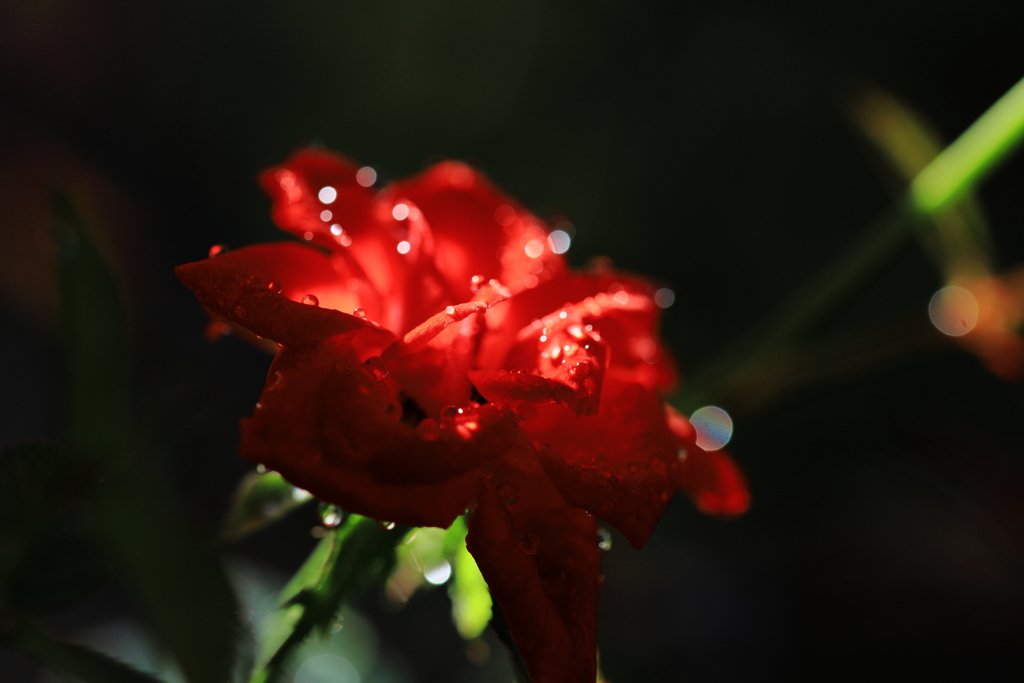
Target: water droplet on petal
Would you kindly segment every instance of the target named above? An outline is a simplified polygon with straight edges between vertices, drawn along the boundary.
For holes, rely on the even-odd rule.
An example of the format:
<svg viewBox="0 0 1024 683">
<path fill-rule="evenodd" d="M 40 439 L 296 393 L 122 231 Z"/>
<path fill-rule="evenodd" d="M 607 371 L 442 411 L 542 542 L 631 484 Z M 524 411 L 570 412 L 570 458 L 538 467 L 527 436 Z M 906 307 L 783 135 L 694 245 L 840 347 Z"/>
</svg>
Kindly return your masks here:
<svg viewBox="0 0 1024 683">
<path fill-rule="evenodd" d="M 211 246 L 208 252 L 208 257 L 213 258 L 221 254 L 225 253 L 229 251 L 229 247 L 224 244 L 218 244 Z"/>
<path fill-rule="evenodd" d="M 256 467 L 256 472 L 261 475 L 265 474 L 269 471 L 267 467 L 266 466 L 262 464 L 258 464 Z"/>
<path fill-rule="evenodd" d="M 325 527 L 332 528 L 337 527 L 342 522 L 343 516 L 342 511 L 333 505 L 325 503 L 320 503 L 319 514 L 322 523 Z"/>
<path fill-rule="evenodd" d="M 393 530 L 397 525 L 393 522 L 377 520 L 377 526 L 381 529 L 387 531 Z"/>
<path fill-rule="evenodd" d="M 519 492 L 515 486 L 506 482 L 502 484 L 498 489 L 499 496 L 506 507 L 510 507 L 516 504 L 519 500 Z"/>
<path fill-rule="evenodd" d="M 445 313 L 451 316 L 455 314 L 456 310 L 454 306 L 447 306 L 445 310 Z"/>
<path fill-rule="evenodd" d="M 521 549 L 529 555 L 534 555 L 538 552 L 540 541 L 536 535 L 528 533 L 522 536 L 519 544 Z"/>
<path fill-rule="evenodd" d="M 281 284 L 276 282 L 270 282 L 267 287 L 269 291 L 280 294 L 283 288 Z"/>
<path fill-rule="evenodd" d="M 472 293 L 477 293 L 483 284 L 485 279 L 483 275 L 474 275 L 471 279 L 470 285 L 470 289 Z"/>
<path fill-rule="evenodd" d="M 302 297 L 301 303 L 313 306 L 319 306 L 319 300 L 315 295 L 309 294 Z"/>
<path fill-rule="evenodd" d="M 427 441 L 436 441 L 440 436 L 440 428 L 436 421 L 428 418 L 423 420 L 417 427 L 416 431 L 420 438 Z"/>
<path fill-rule="evenodd" d="M 389 374 L 389 369 L 386 361 L 382 358 L 378 356 L 374 356 L 367 359 L 364 364 L 366 374 L 378 382 L 382 380 Z"/>
<path fill-rule="evenodd" d="M 367 315 L 365 310 L 361 308 L 355 308 L 353 311 L 353 315 L 358 318 L 365 319 Z"/>
<path fill-rule="evenodd" d="M 610 550 L 612 546 L 612 537 L 609 531 L 602 527 L 598 527 L 597 533 L 599 549 L 606 551 Z"/>
</svg>

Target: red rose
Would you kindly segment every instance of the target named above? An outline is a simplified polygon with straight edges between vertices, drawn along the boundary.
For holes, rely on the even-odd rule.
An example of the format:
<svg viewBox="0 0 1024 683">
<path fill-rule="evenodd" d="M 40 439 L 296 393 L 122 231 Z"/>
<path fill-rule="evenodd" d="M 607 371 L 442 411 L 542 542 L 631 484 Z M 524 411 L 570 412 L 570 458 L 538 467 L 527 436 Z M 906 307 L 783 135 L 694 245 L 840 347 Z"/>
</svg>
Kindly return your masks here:
<svg viewBox="0 0 1024 683">
<path fill-rule="evenodd" d="M 445 527 L 470 507 L 468 545 L 505 617 L 534 683 L 591 683 L 595 680 L 599 555 L 594 514 L 620 530 L 636 548 L 642 547 L 676 490 L 685 489 L 704 512 L 742 514 L 750 501 L 741 474 L 726 454 L 699 449 L 689 421 L 665 405 L 659 395 L 674 384 L 674 372 L 668 351 L 657 337 L 658 312 L 649 283 L 611 270 L 572 272 L 552 247 L 547 227 L 471 168 L 457 162 L 441 162 L 415 178 L 375 191 L 368 175 L 343 158 L 321 150 L 304 150 L 260 178 L 272 198 L 275 222 L 310 245 L 286 242 L 250 247 L 179 267 L 177 274 L 211 312 L 281 345 L 253 416 L 242 423 L 241 455 L 278 471 L 297 486 L 353 512 L 401 524 Z"/>
</svg>

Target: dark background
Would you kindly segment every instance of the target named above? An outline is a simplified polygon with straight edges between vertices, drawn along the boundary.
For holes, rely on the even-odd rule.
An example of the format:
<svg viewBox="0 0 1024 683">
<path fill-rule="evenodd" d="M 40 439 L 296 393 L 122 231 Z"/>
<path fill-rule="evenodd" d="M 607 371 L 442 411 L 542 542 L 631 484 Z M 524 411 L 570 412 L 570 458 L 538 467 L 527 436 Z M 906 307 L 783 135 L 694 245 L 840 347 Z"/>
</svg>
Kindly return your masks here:
<svg viewBox="0 0 1024 683">
<path fill-rule="evenodd" d="M 302 144 L 321 143 L 376 168 L 383 178 L 408 176 L 440 157 L 466 159 L 535 211 L 561 211 L 578 229 L 568 259 L 577 266 L 599 253 L 672 286 L 678 296 L 663 325 L 686 376 L 771 311 L 892 204 L 879 158 L 849 121 L 849 104 L 864 85 L 882 86 L 921 113 L 950 141 L 1024 74 L 1021 7 L 1002 1 L 821 4 L 743 2 L 617 3 L 599 1 L 263 2 L 4 0 L 0 7 L 0 348 L 4 362 L 0 444 L 57 436 L 56 300 L 47 208 L 53 190 L 69 191 L 94 209 L 134 313 L 139 420 L 161 445 L 154 457 L 185 502 L 183 510 L 212 533 L 246 464 L 235 456 L 238 419 L 250 413 L 270 358 L 230 337 L 210 345 L 203 338 L 204 315 L 171 271 L 175 265 L 205 257 L 208 246 L 279 239 L 254 176 Z M 682 497 L 673 504 L 647 548 L 638 554 L 619 536 L 607 556 L 599 641 L 604 672 L 613 682 L 839 679 L 887 673 L 933 678 L 975 676 L 1024 661 L 1024 435 L 1020 386 L 997 379 L 966 353 L 938 344 L 852 376 L 789 394 L 754 411 L 735 411 L 736 433 L 730 449 L 749 475 L 755 503 L 748 515 L 733 523 L 704 518 Z M 410 681 L 504 680 L 466 661 L 442 591 L 434 590 L 392 615 L 371 595 L 359 604 Z M 845 322 L 850 329 L 927 320 L 927 302 L 942 278 L 916 249 L 883 275 Z M 1024 260 L 1024 159 L 1015 158 L 998 171 L 980 193 L 1003 270 Z M 312 545 L 309 510 L 226 552 L 237 561 L 289 573 Z M 132 611 L 130 601 L 112 587 L 52 623 L 73 635 Z M 27 683 L 39 676 L 21 656 L 0 652 L 0 680 Z"/>
</svg>

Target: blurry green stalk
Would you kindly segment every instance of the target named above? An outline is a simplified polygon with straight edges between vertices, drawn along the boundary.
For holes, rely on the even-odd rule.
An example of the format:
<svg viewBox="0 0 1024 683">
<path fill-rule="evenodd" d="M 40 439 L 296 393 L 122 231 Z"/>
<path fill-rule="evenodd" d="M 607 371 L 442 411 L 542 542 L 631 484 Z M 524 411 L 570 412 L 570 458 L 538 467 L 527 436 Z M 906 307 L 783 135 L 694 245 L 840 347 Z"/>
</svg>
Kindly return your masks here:
<svg viewBox="0 0 1024 683">
<path fill-rule="evenodd" d="M 896 208 L 875 222 L 839 257 L 789 299 L 772 317 L 714 359 L 687 387 L 687 391 L 674 402 L 686 415 L 707 404 L 719 404 L 737 412 L 752 411 L 797 385 L 845 372 L 842 355 L 826 353 L 829 359 L 819 368 L 800 377 L 802 360 L 809 349 L 800 347 L 801 343 L 830 325 L 877 276 L 911 245 L 916 234 L 976 189 L 980 182 L 1014 151 L 1024 135 L 1024 82 L 1023 78 L 914 178 L 904 199 Z M 860 350 L 864 354 L 853 362 L 865 366 L 905 351 L 905 342 L 889 348 L 878 347 L 877 339 L 867 336 L 860 340 L 842 340 L 823 351 Z"/>
</svg>

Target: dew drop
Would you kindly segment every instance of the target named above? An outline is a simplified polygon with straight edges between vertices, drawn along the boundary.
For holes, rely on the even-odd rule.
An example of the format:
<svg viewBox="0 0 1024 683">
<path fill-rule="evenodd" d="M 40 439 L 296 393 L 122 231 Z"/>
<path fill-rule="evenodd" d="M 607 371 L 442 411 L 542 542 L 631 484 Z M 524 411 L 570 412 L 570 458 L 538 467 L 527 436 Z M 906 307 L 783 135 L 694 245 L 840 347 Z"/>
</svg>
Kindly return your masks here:
<svg viewBox="0 0 1024 683">
<path fill-rule="evenodd" d="M 302 297 L 301 303 L 313 306 L 319 306 L 319 300 L 315 295 L 309 294 Z"/>
<path fill-rule="evenodd" d="M 427 441 L 436 441 L 440 436 L 440 428 L 436 421 L 428 418 L 424 420 L 417 426 L 416 431 L 420 438 Z"/>
<path fill-rule="evenodd" d="M 536 535 L 528 533 L 522 536 L 519 543 L 521 549 L 529 555 L 534 555 L 538 552 L 540 541 Z"/>
<path fill-rule="evenodd" d="M 376 525 L 381 529 L 387 531 L 393 530 L 396 526 L 395 522 L 384 521 L 378 520 Z"/>
<path fill-rule="evenodd" d="M 475 275 L 471 278 L 470 285 L 470 289 L 472 293 L 477 293 L 482 286 L 485 279 L 483 275 Z"/>
<path fill-rule="evenodd" d="M 516 504 L 519 500 L 519 492 L 515 486 L 506 482 L 502 484 L 498 489 L 499 496 L 506 507 L 510 507 Z"/>
<path fill-rule="evenodd" d="M 268 290 L 279 294 L 282 292 L 283 288 L 281 284 L 276 282 L 270 282 L 268 286 Z"/>
<path fill-rule="evenodd" d="M 265 474 L 269 471 L 267 467 L 265 465 L 261 464 L 257 464 L 256 468 L 256 472 L 260 475 L 264 475 Z"/>
<path fill-rule="evenodd" d="M 597 544 L 600 550 L 606 551 L 610 550 L 612 546 L 612 537 L 609 531 L 602 527 L 598 527 L 597 532 L 598 542 Z"/>
<path fill-rule="evenodd" d="M 356 308 L 352 311 L 354 316 L 361 319 L 365 319 L 367 314 L 365 310 L 361 308 Z"/>
<path fill-rule="evenodd" d="M 447 306 L 445 310 L 445 314 L 452 316 L 454 315 L 456 310 L 454 306 Z"/>
<path fill-rule="evenodd" d="M 208 252 L 208 257 L 213 258 L 221 254 L 225 253 L 229 251 L 229 247 L 224 244 L 216 244 L 211 246 Z"/>
<path fill-rule="evenodd" d="M 455 419 L 455 417 L 459 414 L 459 410 L 454 405 L 449 405 L 442 410 L 440 414 L 441 419 L 446 421 L 450 421 Z"/>
<path fill-rule="evenodd" d="M 389 369 L 386 361 L 382 358 L 378 356 L 374 356 L 367 359 L 364 364 L 366 374 L 376 381 L 381 381 L 388 375 Z"/>
<path fill-rule="evenodd" d="M 336 528 L 342 521 L 343 515 L 340 509 L 333 505 L 321 502 L 319 510 L 319 516 L 323 525 L 329 528 Z"/>
</svg>

